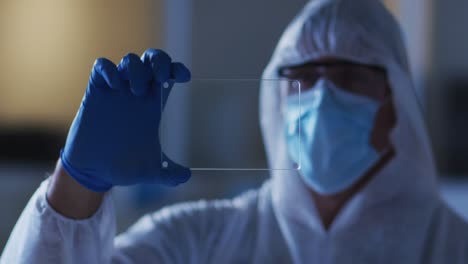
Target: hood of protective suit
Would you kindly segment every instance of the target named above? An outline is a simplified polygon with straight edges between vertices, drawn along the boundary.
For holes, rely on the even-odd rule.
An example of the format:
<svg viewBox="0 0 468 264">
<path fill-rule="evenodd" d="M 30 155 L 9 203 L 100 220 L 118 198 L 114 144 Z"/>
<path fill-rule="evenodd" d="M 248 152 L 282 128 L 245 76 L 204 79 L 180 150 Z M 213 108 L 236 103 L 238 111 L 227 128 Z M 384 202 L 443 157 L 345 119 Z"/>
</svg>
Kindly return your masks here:
<svg viewBox="0 0 468 264">
<path fill-rule="evenodd" d="M 310 2 L 295 18 L 284 32 L 263 75 L 264 79 L 279 78 L 278 72 L 281 67 L 299 65 L 321 57 L 334 57 L 359 63 L 380 66 L 386 69 L 392 93 L 397 122 L 390 136 L 397 155 L 378 172 L 368 184 L 345 205 L 330 228 L 330 232 L 345 229 L 356 219 L 364 217 L 370 208 L 400 200 L 407 204 L 413 202 L 437 200 L 436 171 L 430 144 L 416 96 L 412 81 L 405 49 L 398 23 L 379 0 L 319 0 Z M 290 228 L 291 221 L 300 224 L 303 229 L 325 233 L 309 193 L 298 172 L 272 171 L 272 193 L 274 206 L 283 227 Z M 261 86 L 260 105 L 260 117 L 263 136 L 268 158 L 270 164 L 292 166 L 286 147 L 280 87 L 275 87 L 266 83 Z M 399 209 L 389 206 L 389 214 L 393 209 L 397 214 Z"/>
</svg>

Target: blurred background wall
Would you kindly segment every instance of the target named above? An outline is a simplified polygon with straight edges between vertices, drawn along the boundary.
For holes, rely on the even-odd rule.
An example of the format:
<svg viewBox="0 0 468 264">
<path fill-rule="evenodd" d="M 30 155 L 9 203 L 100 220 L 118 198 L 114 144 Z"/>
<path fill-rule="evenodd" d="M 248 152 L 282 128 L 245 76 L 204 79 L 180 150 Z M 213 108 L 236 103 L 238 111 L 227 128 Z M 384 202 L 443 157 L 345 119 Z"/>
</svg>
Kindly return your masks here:
<svg viewBox="0 0 468 264">
<path fill-rule="evenodd" d="M 3 125 L 18 126 L 34 124 L 42 127 L 65 129 L 73 117 L 82 96 L 94 58 L 107 57 L 118 63 L 121 57 L 129 52 L 142 53 L 148 46 L 161 46 L 163 29 L 161 3 L 157 1 L 141 0 L 132 2 L 124 1 L 89 1 L 67 2 L 55 0 L 35 1 L 17 0 L 8 0 L 0 2 L 0 32 L 2 41 L 0 51 L 2 62 L 0 77 L 0 117 Z"/>
<path fill-rule="evenodd" d="M 121 57 L 130 52 L 140 54 L 149 47 L 159 47 L 163 44 L 165 6 L 163 1 L 140 0 L 136 1 L 71 1 L 51 0 L 37 1 L 15 0 L 1 0 L 0 5 L 0 194 L 0 249 L 4 245 L 17 217 L 39 182 L 43 180 L 47 174 L 51 172 L 60 149 L 63 145 L 68 128 L 79 106 L 88 81 L 89 74 L 95 59 L 99 57 L 107 57 L 118 63 Z"/>
<path fill-rule="evenodd" d="M 307 1 L 303 0 L 275 0 L 237 1 L 217 0 L 191 1 L 187 0 L 75 1 L 46 0 L 39 2 L 20 0 L 5 0 L 0 2 L 0 158 L 0 249 L 1 249 L 22 209 L 37 186 L 52 170 L 84 91 L 93 62 L 98 57 L 108 57 L 116 63 L 128 52 L 140 54 L 149 47 L 160 47 L 168 51 L 175 60 L 182 61 L 189 65 L 195 78 L 259 78 L 284 28 Z M 468 17 L 461 10 L 467 10 L 468 4 L 463 0 L 434 1 L 424 0 L 385 0 L 386 4 L 402 23 L 417 88 L 428 122 L 441 175 L 441 187 L 443 195 L 458 212 L 468 217 L 468 170 L 467 105 L 464 100 L 468 97 L 468 35 L 464 26 L 468 24 Z M 269 173 L 212 173 L 196 173 L 190 182 L 174 189 L 154 186 L 136 186 L 129 188 L 116 188 L 115 193 L 119 231 L 123 230 L 144 213 L 178 201 L 231 197 L 246 189 L 259 186 Z M 190 145 L 190 121 L 198 113 L 191 113 L 182 103 L 176 127 L 183 145 Z M 258 143 L 239 151 L 247 155 L 264 155 L 258 124 L 250 122 L 252 142 Z M 243 104 L 246 113 L 256 113 L 257 104 Z M 258 99 L 258 90 L 252 90 L 251 96 Z M 232 148 L 238 147 L 237 142 L 232 142 Z M 188 105 L 190 98 L 183 98 Z"/>
<path fill-rule="evenodd" d="M 162 3 L 157 1 L 114 2 L 110 1 L 89 1 L 67 2 L 55 0 L 35 1 L 15 0 L 7 0 L 0 3 L 0 57 L 2 61 L 0 68 L 0 141 L 2 149 L 0 156 L 2 160 L 25 161 L 47 161 L 56 157 L 57 150 L 61 147 L 66 132 L 80 103 L 94 60 L 98 57 L 107 57 L 118 63 L 121 57 L 130 52 L 141 53 L 148 47 L 161 45 L 163 28 L 161 7 Z"/>
</svg>

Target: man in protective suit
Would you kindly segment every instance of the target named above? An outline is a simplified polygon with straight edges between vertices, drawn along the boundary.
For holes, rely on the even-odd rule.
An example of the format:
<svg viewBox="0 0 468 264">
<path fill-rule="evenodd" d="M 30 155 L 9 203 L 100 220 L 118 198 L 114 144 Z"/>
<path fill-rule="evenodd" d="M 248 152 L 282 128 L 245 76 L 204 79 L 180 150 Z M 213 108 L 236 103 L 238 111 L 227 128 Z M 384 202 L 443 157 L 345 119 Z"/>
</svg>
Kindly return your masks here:
<svg viewBox="0 0 468 264">
<path fill-rule="evenodd" d="M 262 85 L 260 103 L 263 136 L 270 164 L 300 165 L 302 170 L 292 173 L 273 171 L 271 177 L 260 189 L 243 194 L 231 200 L 203 201 L 175 205 L 145 216 L 123 234 L 115 237 L 115 217 L 109 190 L 112 186 L 151 181 L 174 186 L 187 180 L 191 174 L 188 170 L 171 163 L 172 172 L 153 165 L 148 157 L 159 151 L 158 144 L 151 141 L 158 122 L 157 113 L 146 115 L 161 99 L 156 91 L 168 80 L 184 82 L 190 79 L 189 71 L 181 63 L 171 63 L 169 56 L 160 50 L 148 50 L 141 58 L 128 54 L 118 66 L 105 59 L 96 61 L 83 103 L 71 128 L 55 172 L 34 194 L 17 223 L 3 254 L 1 263 L 449 263 L 468 263 L 468 225 L 449 209 L 438 194 L 435 168 L 429 141 L 412 83 L 406 53 L 398 24 L 379 0 L 320 0 L 310 2 L 289 25 L 281 38 L 263 77 L 267 79 L 285 77 L 299 81 L 302 88 L 300 107 L 294 103 L 299 95 L 289 87 L 271 87 L 271 82 Z M 126 149 L 131 149 L 135 159 L 124 155 Z"/>
</svg>

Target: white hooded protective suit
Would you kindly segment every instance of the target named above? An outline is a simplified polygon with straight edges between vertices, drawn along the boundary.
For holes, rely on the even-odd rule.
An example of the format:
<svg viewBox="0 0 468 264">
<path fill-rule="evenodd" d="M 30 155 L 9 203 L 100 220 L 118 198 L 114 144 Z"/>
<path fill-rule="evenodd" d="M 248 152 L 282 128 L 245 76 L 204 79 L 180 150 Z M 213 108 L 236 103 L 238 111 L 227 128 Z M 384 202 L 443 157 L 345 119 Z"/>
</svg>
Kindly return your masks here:
<svg viewBox="0 0 468 264">
<path fill-rule="evenodd" d="M 145 216 L 126 232 L 115 238 L 115 217 L 110 195 L 107 195 L 101 207 L 93 217 L 78 221 L 64 218 L 49 206 L 45 197 L 47 182 L 43 183 L 31 199 L 17 223 L 3 254 L 1 263 L 219 263 L 449 263 L 468 263 L 468 226 L 443 203 L 437 191 L 436 172 L 428 139 L 413 90 L 406 54 L 397 23 L 378 0 L 332 0 L 310 2 L 292 22 L 284 33 L 264 74 L 263 78 L 276 78 L 279 67 L 301 64 L 322 56 L 331 56 L 366 64 L 379 65 L 387 69 L 397 116 L 397 124 L 391 134 L 391 141 L 396 150 L 396 156 L 357 194 L 342 209 L 328 230 L 324 229 L 306 187 L 297 173 L 273 172 L 272 178 L 258 190 L 246 193 L 232 200 L 204 201 L 173 206 Z M 280 109 L 281 99 L 279 87 L 261 87 L 261 115 L 264 138 L 269 160 L 272 164 L 289 163 L 284 137 L 284 126 Z"/>
</svg>

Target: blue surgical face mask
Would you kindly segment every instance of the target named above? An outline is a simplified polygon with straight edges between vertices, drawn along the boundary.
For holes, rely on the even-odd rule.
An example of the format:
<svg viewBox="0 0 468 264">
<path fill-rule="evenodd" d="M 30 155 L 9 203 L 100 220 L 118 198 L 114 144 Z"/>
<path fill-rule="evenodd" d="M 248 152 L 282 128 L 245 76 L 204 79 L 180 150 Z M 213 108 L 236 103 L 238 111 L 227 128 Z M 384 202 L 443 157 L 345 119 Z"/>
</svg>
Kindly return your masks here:
<svg viewBox="0 0 468 264">
<path fill-rule="evenodd" d="M 373 99 L 348 92 L 336 87 L 331 81 L 320 79 L 312 88 L 301 94 L 300 103 L 296 95 L 289 95 L 287 99 L 286 116 L 286 139 L 290 158 L 301 167 L 300 172 L 305 182 L 317 192 L 323 194 L 333 194 L 345 190 L 355 183 L 364 175 L 366 171 L 378 161 L 381 155 L 370 145 L 370 137 L 379 103 Z"/>
</svg>

